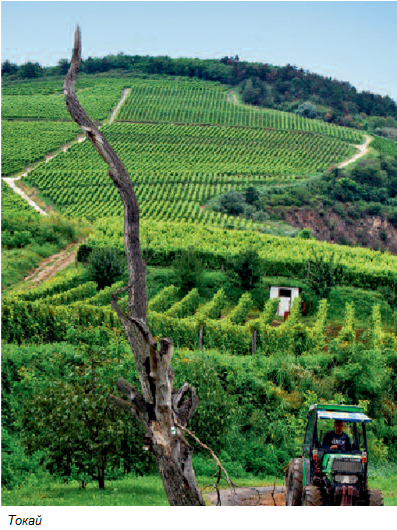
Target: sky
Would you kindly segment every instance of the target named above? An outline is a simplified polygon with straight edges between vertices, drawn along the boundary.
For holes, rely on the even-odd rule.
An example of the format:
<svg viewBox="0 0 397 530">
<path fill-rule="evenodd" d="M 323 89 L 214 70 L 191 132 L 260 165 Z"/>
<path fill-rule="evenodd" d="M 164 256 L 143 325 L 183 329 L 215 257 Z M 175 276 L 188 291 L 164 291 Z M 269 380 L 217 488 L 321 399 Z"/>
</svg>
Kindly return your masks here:
<svg viewBox="0 0 397 530">
<path fill-rule="evenodd" d="M 166 55 L 173 57 L 219 58 L 238 54 L 241 60 L 283 65 L 289 63 L 305 69 L 351 83 L 359 90 L 368 90 L 397 99 L 397 1 L 385 2 L 298 2 L 259 2 L 224 1 L 182 2 L 78 1 L 68 2 L 2 1 L 1 6 L 1 39 L 2 61 L 8 59 L 20 65 L 27 61 L 37 61 L 44 66 L 54 65 L 62 58 L 70 58 L 75 24 L 80 24 L 82 32 L 83 58 L 96 57 L 123 52 L 130 55 Z"/>
</svg>

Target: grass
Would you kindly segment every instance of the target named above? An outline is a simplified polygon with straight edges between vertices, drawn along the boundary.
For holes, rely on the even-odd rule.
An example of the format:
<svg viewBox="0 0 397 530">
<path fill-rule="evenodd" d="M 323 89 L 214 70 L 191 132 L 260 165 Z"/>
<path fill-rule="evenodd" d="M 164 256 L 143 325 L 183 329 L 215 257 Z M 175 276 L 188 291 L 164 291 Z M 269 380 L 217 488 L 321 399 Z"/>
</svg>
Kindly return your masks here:
<svg viewBox="0 0 397 530">
<path fill-rule="evenodd" d="M 36 482 L 30 481 L 19 488 L 9 491 L 2 489 L 1 502 L 3 506 L 169 506 L 160 476 L 147 476 L 145 477 L 130 477 L 125 479 L 107 482 L 105 490 L 99 490 L 95 482 L 88 484 L 84 490 L 77 481 L 73 481 L 68 484 L 62 484 L 52 479 L 46 481 Z M 397 493 L 396 489 L 397 467 L 393 465 L 386 465 L 375 469 L 371 474 L 369 482 L 371 488 L 383 490 L 385 506 L 397 506 Z M 248 477 L 235 479 L 236 487 L 249 487 L 270 486 L 274 484 L 275 477 Z M 201 491 L 205 494 L 213 492 L 214 477 L 198 477 L 198 484 Z M 283 477 L 279 477 L 275 485 L 279 486 L 283 485 Z M 226 482 L 222 482 L 219 489 L 228 489 Z"/>
<path fill-rule="evenodd" d="M 165 506 L 169 505 L 163 486 L 161 478 L 157 476 L 147 476 L 145 477 L 130 477 L 125 479 L 113 481 L 107 481 L 105 490 L 99 490 L 96 482 L 92 482 L 82 489 L 79 482 L 73 480 L 68 484 L 63 484 L 51 478 L 39 481 L 31 480 L 20 487 L 9 491 L 2 489 L 1 502 L 2 506 Z M 273 485 L 274 477 L 266 477 L 261 479 L 257 477 L 238 478 L 234 481 L 238 487 L 243 487 Z M 198 477 L 198 484 L 200 489 L 204 494 L 213 492 L 214 477 Z M 227 483 L 222 481 L 220 488 L 227 489 Z"/>
<path fill-rule="evenodd" d="M 369 484 L 370 488 L 382 490 L 384 496 L 385 506 L 397 506 L 397 463 L 386 463 L 384 464 L 380 464 L 370 467 L 369 476 Z"/>
<path fill-rule="evenodd" d="M 2 491 L 1 505 L 6 506 L 165 506 L 169 505 L 160 477 L 149 476 L 145 477 L 133 477 L 121 480 L 107 482 L 105 490 L 100 490 L 95 482 L 89 484 L 83 490 L 78 481 L 72 481 L 68 484 L 62 484 L 55 481 L 38 482 L 32 488 L 32 484 L 26 484 L 17 489 L 10 491 Z"/>
</svg>

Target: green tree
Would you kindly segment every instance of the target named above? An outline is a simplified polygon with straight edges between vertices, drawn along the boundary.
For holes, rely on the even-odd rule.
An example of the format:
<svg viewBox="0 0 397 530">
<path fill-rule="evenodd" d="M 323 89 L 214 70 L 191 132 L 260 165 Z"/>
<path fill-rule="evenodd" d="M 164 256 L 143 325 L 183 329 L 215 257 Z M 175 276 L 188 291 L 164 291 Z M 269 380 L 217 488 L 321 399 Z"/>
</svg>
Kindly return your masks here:
<svg viewBox="0 0 397 530">
<path fill-rule="evenodd" d="M 85 340 L 89 339 L 89 343 L 83 345 L 75 357 L 74 364 L 66 364 L 62 378 L 49 381 L 45 388 L 41 387 L 32 400 L 26 404 L 22 418 L 23 430 L 22 442 L 28 454 L 43 451 L 41 463 L 50 473 L 60 476 L 83 480 L 91 479 L 97 480 L 99 488 L 104 489 L 106 476 L 122 466 L 125 472 L 129 472 L 135 467 L 147 472 L 152 465 L 150 459 L 142 451 L 142 441 L 143 431 L 134 423 L 126 420 L 124 412 L 111 406 L 108 401 L 109 390 L 115 387 L 126 355 L 120 345 L 114 343 L 105 349 L 102 330 L 90 330 L 85 336 Z"/>
<path fill-rule="evenodd" d="M 313 235 L 312 234 L 312 229 L 307 228 L 303 228 L 303 229 L 299 231 L 298 236 L 301 239 L 312 239 Z"/>
<path fill-rule="evenodd" d="M 66 75 L 68 71 L 70 66 L 70 62 L 66 59 L 60 59 L 57 64 L 57 66 L 59 70 L 59 75 Z"/>
<path fill-rule="evenodd" d="M 224 211 L 228 214 L 233 216 L 237 216 L 244 213 L 244 198 L 242 194 L 235 191 L 230 191 L 221 197 L 220 201 L 220 205 L 223 211 Z"/>
<path fill-rule="evenodd" d="M 8 60 L 5 60 L 1 65 L 1 74 L 2 76 L 7 74 L 10 75 L 14 75 L 18 73 L 18 67 L 17 65 L 12 63 Z"/>
<path fill-rule="evenodd" d="M 37 62 L 35 63 L 29 62 L 26 63 L 20 66 L 19 70 L 19 74 L 21 78 L 23 78 L 30 79 L 39 77 L 43 75 L 43 69 L 39 63 Z"/>
<path fill-rule="evenodd" d="M 250 291 L 256 286 L 263 272 L 263 269 L 259 254 L 257 249 L 246 249 L 233 260 L 231 264 L 231 269 L 238 279 L 238 281 L 243 291 Z"/>
<path fill-rule="evenodd" d="M 314 105 L 310 102 L 305 102 L 298 107 L 295 112 L 296 113 L 308 118 L 315 119 L 317 116 L 317 111 L 315 105 Z"/>
<path fill-rule="evenodd" d="M 358 165 L 352 170 L 351 174 L 355 181 L 361 184 L 370 186 L 375 187 L 384 187 L 387 180 L 387 175 L 386 171 L 382 170 L 378 164 L 374 165 Z"/>
<path fill-rule="evenodd" d="M 125 268 L 124 261 L 115 248 L 109 247 L 100 248 L 94 249 L 89 256 L 88 261 L 89 272 L 92 279 L 97 282 L 99 290 L 101 290 L 108 286 L 112 285 L 113 282 L 123 274 Z"/>
<path fill-rule="evenodd" d="M 181 294 L 184 295 L 195 288 L 200 289 L 202 287 L 204 270 L 202 261 L 191 246 L 188 251 L 181 251 L 178 257 L 173 260 L 173 269 L 175 277 L 174 283 L 179 289 Z"/>
<path fill-rule="evenodd" d="M 258 200 L 260 196 L 258 192 L 255 187 L 251 186 L 247 188 L 245 192 L 245 200 L 248 204 L 252 205 Z"/>
<path fill-rule="evenodd" d="M 341 258 L 341 254 L 338 259 L 335 259 L 335 252 L 331 253 L 330 257 L 327 261 L 322 253 L 320 256 L 314 249 L 311 250 L 312 256 L 308 262 L 308 271 L 307 278 L 311 291 L 321 299 L 328 297 L 331 290 L 343 277 L 343 270 L 339 263 Z"/>
</svg>

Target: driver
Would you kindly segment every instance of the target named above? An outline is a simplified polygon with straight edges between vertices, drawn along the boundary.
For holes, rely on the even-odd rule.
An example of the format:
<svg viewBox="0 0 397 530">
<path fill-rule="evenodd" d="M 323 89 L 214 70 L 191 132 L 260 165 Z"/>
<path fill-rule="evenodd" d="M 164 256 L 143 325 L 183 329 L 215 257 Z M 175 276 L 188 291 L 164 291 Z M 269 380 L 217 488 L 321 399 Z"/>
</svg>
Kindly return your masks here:
<svg viewBox="0 0 397 530">
<path fill-rule="evenodd" d="M 328 447 L 331 449 L 338 450 L 347 451 L 352 449 L 351 441 L 348 435 L 344 431 L 345 423 L 341 420 L 335 420 L 334 427 L 334 431 L 329 431 L 324 437 L 323 442 L 323 446 Z"/>
</svg>

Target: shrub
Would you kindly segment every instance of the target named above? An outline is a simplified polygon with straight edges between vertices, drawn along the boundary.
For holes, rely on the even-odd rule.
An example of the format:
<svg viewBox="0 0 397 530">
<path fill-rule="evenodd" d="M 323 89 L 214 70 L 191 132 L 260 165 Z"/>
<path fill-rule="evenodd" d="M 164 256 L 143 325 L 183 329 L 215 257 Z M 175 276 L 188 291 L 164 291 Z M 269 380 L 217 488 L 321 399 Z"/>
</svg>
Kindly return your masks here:
<svg viewBox="0 0 397 530">
<path fill-rule="evenodd" d="M 120 256 L 115 248 L 109 247 L 105 247 L 99 248 L 93 250 L 89 257 L 88 264 L 89 262 L 89 271 L 93 280 L 97 282 L 99 290 L 101 290 L 110 285 L 123 274 L 124 268 L 124 261 Z"/>
<path fill-rule="evenodd" d="M 335 252 L 331 253 L 330 259 L 326 261 L 323 255 L 319 256 L 313 248 L 312 253 L 314 259 L 309 259 L 308 266 L 308 282 L 313 293 L 321 298 L 327 298 L 332 288 L 337 282 L 341 280 L 343 273 L 339 264 L 340 258 L 335 259 Z"/>
<path fill-rule="evenodd" d="M 305 229 L 300 230 L 298 234 L 298 237 L 302 239 L 310 239 L 313 237 L 312 234 L 312 230 L 307 228 L 303 228 Z"/>
<path fill-rule="evenodd" d="M 239 254 L 231 263 L 231 270 L 237 275 L 241 288 L 245 291 L 249 291 L 253 289 L 259 280 L 262 273 L 262 266 L 260 257 L 257 249 L 253 249 L 249 248 Z"/>
<path fill-rule="evenodd" d="M 76 258 L 78 263 L 79 262 L 86 263 L 89 257 L 93 250 L 92 246 L 85 244 L 81 244 L 78 249 Z"/>
<path fill-rule="evenodd" d="M 173 262 L 173 267 L 175 278 L 175 285 L 179 288 L 181 295 L 185 295 L 194 288 L 201 289 L 203 282 L 203 264 L 197 253 L 196 253 L 191 246 L 188 251 L 182 250 L 177 258 Z"/>
</svg>

